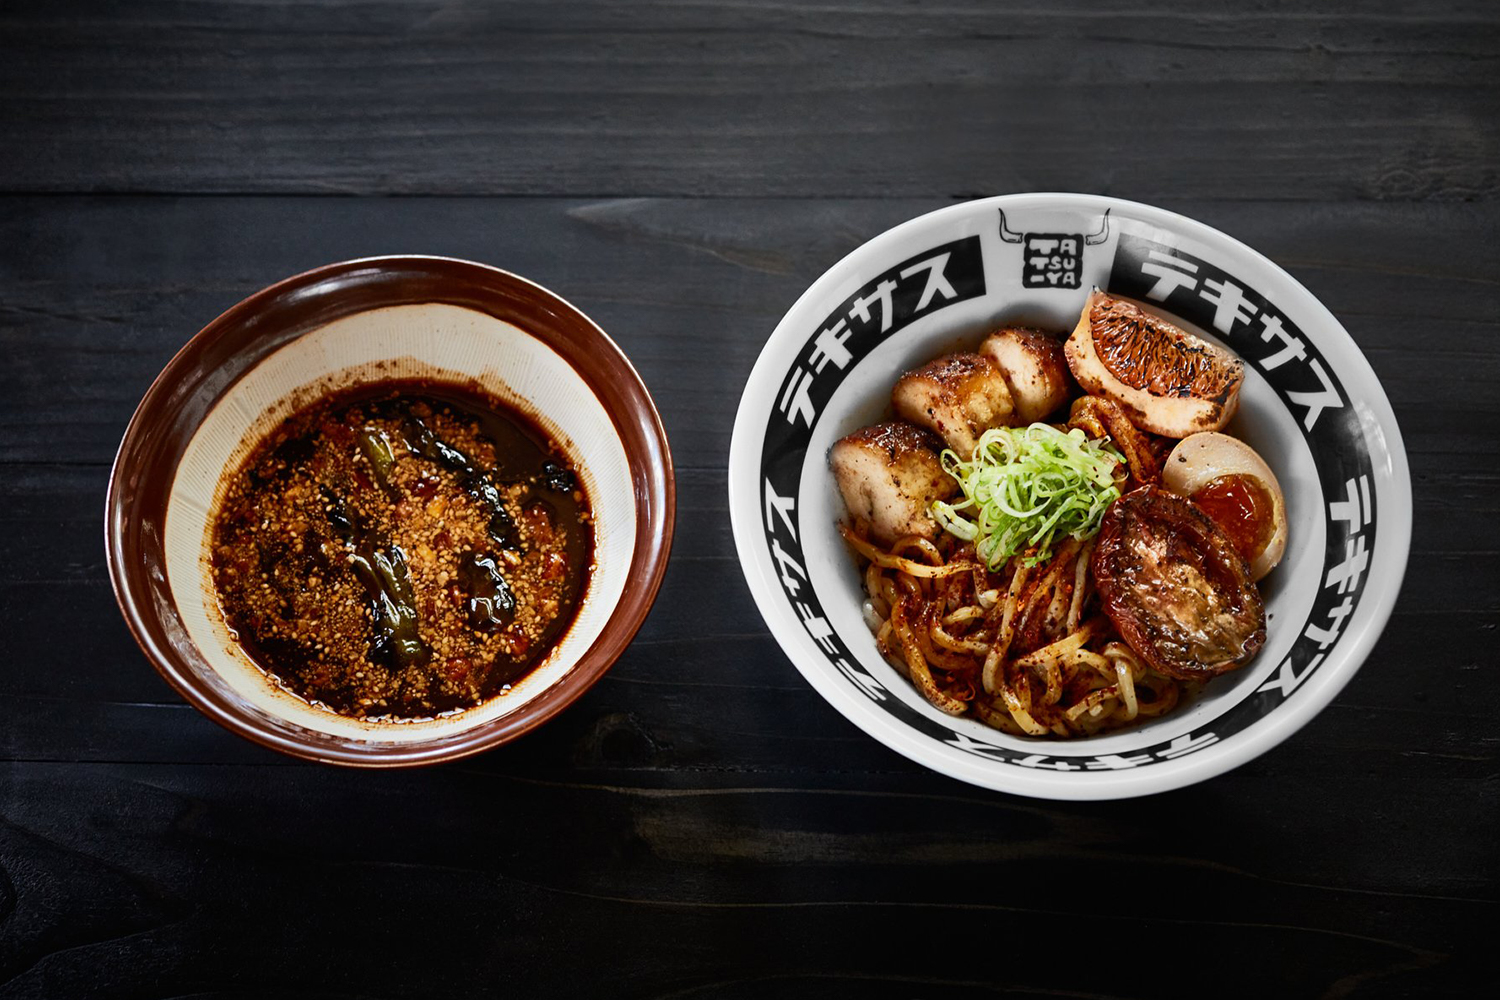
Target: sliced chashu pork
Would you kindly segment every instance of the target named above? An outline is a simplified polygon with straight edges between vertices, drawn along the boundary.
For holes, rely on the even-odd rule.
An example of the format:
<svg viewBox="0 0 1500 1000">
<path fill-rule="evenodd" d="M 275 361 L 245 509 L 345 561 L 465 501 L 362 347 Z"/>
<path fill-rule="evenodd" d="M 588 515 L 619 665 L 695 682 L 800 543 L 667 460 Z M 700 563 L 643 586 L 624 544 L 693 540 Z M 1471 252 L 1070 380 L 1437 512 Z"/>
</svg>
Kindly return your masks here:
<svg viewBox="0 0 1500 1000">
<path fill-rule="evenodd" d="M 1004 327 L 989 334 L 980 347 L 980 353 L 991 358 L 1001 371 L 1014 407 L 1015 424 L 1029 424 L 1041 420 L 1061 407 L 1071 396 L 1071 380 L 1061 337 L 1028 327 Z"/>
<path fill-rule="evenodd" d="M 886 422 L 861 429 L 837 441 L 830 451 L 830 464 L 850 516 L 868 520 L 874 540 L 886 546 L 909 534 L 934 539 L 939 527 L 928 511 L 932 501 L 951 498 L 957 491 L 957 483 L 943 471 L 939 457 L 942 442 L 928 431 L 903 422 Z"/>
<path fill-rule="evenodd" d="M 936 432 L 965 462 L 971 458 L 979 437 L 986 429 L 1015 423 L 1015 407 L 1003 374 L 991 357 L 976 353 L 958 353 L 943 356 L 903 375 L 893 387 L 892 400 L 896 414 L 907 421 Z"/>
</svg>

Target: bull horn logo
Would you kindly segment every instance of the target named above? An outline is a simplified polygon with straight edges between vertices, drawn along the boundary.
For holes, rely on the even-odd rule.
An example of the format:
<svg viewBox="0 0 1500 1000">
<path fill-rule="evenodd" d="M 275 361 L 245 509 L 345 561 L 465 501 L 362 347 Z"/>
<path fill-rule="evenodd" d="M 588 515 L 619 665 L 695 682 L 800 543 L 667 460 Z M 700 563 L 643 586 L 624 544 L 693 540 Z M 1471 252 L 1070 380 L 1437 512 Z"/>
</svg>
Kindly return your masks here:
<svg viewBox="0 0 1500 1000">
<path fill-rule="evenodd" d="M 1005 242 L 1010 243 L 1019 243 L 1023 242 L 1023 236 L 1012 231 L 1007 228 L 1005 214 L 1003 209 L 999 209 L 1000 222 L 999 226 L 1001 239 Z"/>
<path fill-rule="evenodd" d="M 1107 241 L 1109 236 L 1109 221 L 1110 209 L 1107 209 L 1101 220 L 1101 225 L 1098 233 L 1092 234 L 1085 236 L 1085 244 L 1090 246 L 1101 244 Z M 1002 234 L 1004 230 L 1003 212 L 1002 214 Z"/>
</svg>

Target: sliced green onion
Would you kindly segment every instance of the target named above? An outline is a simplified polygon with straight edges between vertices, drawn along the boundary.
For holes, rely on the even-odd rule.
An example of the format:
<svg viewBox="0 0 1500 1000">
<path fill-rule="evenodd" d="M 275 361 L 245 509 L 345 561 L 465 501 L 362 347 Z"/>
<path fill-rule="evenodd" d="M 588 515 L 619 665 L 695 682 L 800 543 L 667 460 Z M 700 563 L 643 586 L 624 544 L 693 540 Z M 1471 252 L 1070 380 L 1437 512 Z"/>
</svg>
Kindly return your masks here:
<svg viewBox="0 0 1500 1000">
<path fill-rule="evenodd" d="M 1067 536 L 1083 541 L 1098 532 L 1106 507 L 1120 496 L 1115 474 L 1124 459 L 1108 442 L 1088 440 L 1080 428 L 1064 432 L 1041 422 L 1022 428 L 995 428 L 982 433 L 971 460 L 965 461 L 949 448 L 942 453 L 943 469 L 958 482 L 964 498 L 956 503 L 937 501 L 930 506 L 933 516 L 946 531 L 962 540 L 975 542 L 976 554 L 996 572 L 1013 556 L 1026 550 L 1023 564 L 1031 567 L 1050 559 L 1054 543 Z"/>
</svg>

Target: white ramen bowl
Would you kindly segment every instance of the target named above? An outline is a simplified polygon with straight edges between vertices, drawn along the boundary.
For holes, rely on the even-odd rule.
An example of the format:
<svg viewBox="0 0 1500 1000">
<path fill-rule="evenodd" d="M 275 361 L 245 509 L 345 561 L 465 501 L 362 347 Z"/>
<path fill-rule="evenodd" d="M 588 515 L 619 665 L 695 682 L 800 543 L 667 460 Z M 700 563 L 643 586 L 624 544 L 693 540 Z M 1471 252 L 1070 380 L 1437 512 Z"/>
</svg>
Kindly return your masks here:
<svg viewBox="0 0 1500 1000">
<path fill-rule="evenodd" d="M 1296 280 L 1259 253 L 1201 223 L 1152 207 L 1105 197 L 1049 193 L 995 197 L 947 208 L 907 222 L 871 240 L 833 266 L 804 293 L 771 334 L 747 382 L 734 427 L 728 481 L 734 536 L 745 577 L 769 629 L 800 673 L 846 718 L 888 747 L 938 772 L 988 788 L 1055 800 L 1119 798 L 1165 791 L 1217 775 L 1266 751 L 1305 724 L 1343 688 L 1369 653 L 1391 613 L 1405 568 L 1411 532 L 1411 496 L 1406 456 L 1390 405 L 1369 364 L 1339 322 Z M 1139 726 L 1074 740 L 1018 737 L 939 711 L 885 661 L 862 617 L 862 576 L 835 528 L 845 511 L 826 456 L 838 438 L 889 415 L 890 388 L 901 373 L 949 350 L 972 349 L 989 329 L 1012 323 L 1070 332 L 1092 286 L 1142 302 L 1190 331 L 1234 350 L 1247 364 L 1239 412 L 1226 430 L 1253 445 L 1275 471 L 1286 497 L 1290 544 L 1282 564 L 1261 583 L 1268 619 L 1266 644 L 1251 665 L 1213 680 L 1193 701 Z"/>
</svg>

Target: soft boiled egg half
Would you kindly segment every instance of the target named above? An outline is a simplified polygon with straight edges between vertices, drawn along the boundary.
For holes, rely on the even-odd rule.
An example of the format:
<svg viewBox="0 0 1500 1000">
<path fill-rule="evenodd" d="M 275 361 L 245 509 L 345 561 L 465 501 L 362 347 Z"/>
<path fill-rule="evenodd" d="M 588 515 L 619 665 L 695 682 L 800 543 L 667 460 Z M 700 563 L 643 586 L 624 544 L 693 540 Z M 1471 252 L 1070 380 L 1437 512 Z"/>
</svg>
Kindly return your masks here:
<svg viewBox="0 0 1500 1000">
<path fill-rule="evenodd" d="M 1163 485 L 1172 492 L 1193 501 L 1223 529 L 1247 563 L 1253 580 L 1262 579 L 1282 559 L 1288 535 L 1284 495 L 1271 469 L 1251 447 L 1235 437 L 1216 432 L 1200 432 L 1181 439 L 1169 455 L 1163 470 Z"/>
</svg>

